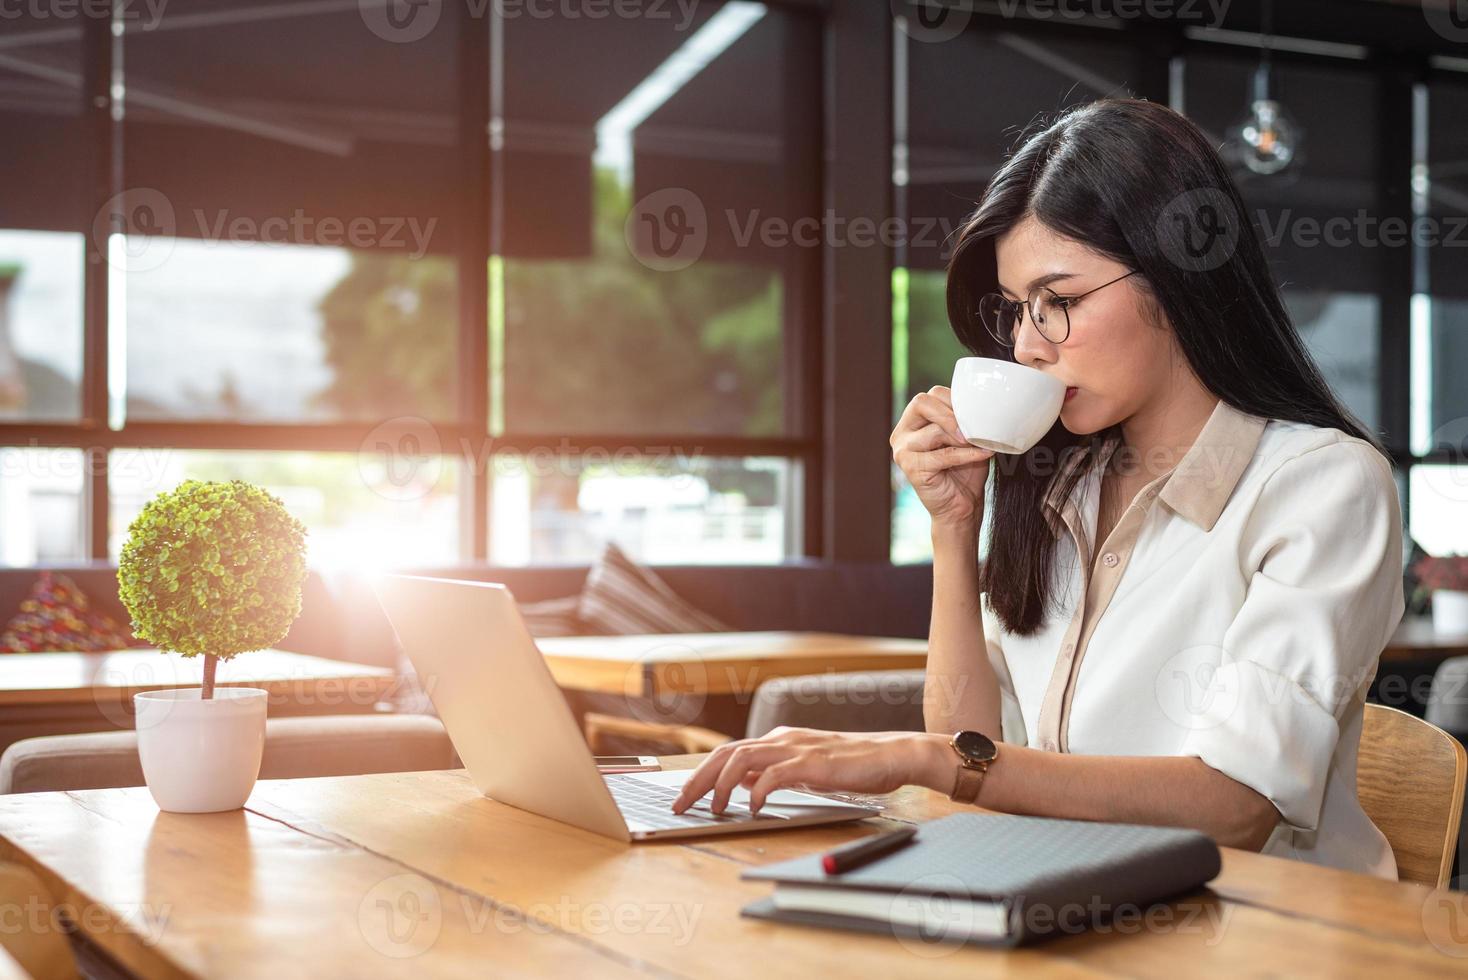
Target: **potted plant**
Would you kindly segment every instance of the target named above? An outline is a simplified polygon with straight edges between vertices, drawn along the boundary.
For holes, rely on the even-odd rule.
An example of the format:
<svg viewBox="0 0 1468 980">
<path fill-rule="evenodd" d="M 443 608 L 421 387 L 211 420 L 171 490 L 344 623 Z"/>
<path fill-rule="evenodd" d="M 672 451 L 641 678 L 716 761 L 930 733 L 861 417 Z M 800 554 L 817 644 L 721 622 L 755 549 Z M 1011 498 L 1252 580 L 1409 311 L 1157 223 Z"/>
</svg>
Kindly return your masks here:
<svg viewBox="0 0 1468 980">
<path fill-rule="evenodd" d="M 120 598 L 130 613 L 134 633 L 166 653 L 204 657 L 202 688 L 142 692 L 134 696 L 140 760 L 148 788 L 161 809 L 180 812 L 208 812 L 241 808 L 257 780 L 264 745 L 267 692 L 256 688 L 215 688 L 217 664 L 238 654 L 268 647 L 282 639 L 299 613 L 305 570 L 304 528 L 269 492 L 241 481 L 209 482 L 189 480 L 151 500 L 132 523 L 119 562 Z"/>
<path fill-rule="evenodd" d="M 1430 591 L 1434 632 L 1444 635 L 1468 634 L 1468 555 L 1432 556 L 1424 555 L 1413 565 L 1413 572 L 1423 587 Z"/>
</svg>

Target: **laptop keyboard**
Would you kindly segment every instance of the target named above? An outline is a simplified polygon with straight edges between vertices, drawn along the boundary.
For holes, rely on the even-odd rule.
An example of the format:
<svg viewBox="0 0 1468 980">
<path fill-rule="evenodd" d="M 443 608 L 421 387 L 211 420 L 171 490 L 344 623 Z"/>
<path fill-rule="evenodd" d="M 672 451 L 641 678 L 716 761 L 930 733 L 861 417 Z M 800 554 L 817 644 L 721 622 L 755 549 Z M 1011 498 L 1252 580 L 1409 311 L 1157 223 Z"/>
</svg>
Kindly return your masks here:
<svg viewBox="0 0 1468 980">
<path fill-rule="evenodd" d="M 710 808 L 711 796 L 695 802 L 683 814 L 675 814 L 671 809 L 672 802 L 677 798 L 679 790 L 624 776 L 608 775 L 605 780 L 619 809 L 629 824 L 651 827 L 655 829 L 678 829 L 693 826 L 707 826 L 728 823 L 783 820 L 784 816 L 766 811 L 757 815 L 751 814 L 747 807 L 731 802 L 726 807 L 723 814 L 715 814 Z"/>
</svg>

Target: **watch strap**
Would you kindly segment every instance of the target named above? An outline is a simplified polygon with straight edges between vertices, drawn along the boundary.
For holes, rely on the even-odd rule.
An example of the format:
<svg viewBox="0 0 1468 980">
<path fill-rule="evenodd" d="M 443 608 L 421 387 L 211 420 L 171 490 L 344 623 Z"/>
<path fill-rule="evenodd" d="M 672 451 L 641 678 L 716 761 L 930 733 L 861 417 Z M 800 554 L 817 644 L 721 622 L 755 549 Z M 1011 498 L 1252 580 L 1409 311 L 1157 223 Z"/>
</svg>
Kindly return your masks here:
<svg viewBox="0 0 1468 980">
<path fill-rule="evenodd" d="M 971 765 L 961 763 L 956 767 L 957 771 L 953 790 L 950 794 L 950 799 L 958 803 L 975 804 L 989 765 L 988 761 Z"/>
</svg>

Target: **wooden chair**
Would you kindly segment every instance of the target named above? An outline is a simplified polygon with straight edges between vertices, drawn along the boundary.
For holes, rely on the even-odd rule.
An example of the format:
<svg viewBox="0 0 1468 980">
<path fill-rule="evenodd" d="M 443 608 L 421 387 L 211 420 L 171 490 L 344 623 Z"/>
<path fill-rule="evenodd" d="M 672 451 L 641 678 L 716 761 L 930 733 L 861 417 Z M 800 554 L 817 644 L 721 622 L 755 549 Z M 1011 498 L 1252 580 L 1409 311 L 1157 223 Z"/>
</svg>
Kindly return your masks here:
<svg viewBox="0 0 1468 980">
<path fill-rule="evenodd" d="M 1358 796 L 1363 809 L 1384 835 L 1394 850 L 1399 879 L 1443 888 L 1448 883 L 1463 810 L 1465 773 L 1468 769 L 1468 754 L 1458 741 L 1439 727 L 1398 709 L 1366 703 L 1358 759 Z"/>
<path fill-rule="evenodd" d="M 62 980 L 74 980 L 79 974 L 70 942 L 54 917 L 57 906 L 43 882 L 29 869 L 15 863 L 0 863 L 0 906 L 12 912 L 0 930 L 0 977 L 23 976 Z"/>
<path fill-rule="evenodd" d="M 587 743 L 593 754 L 604 754 L 608 738 L 632 739 L 653 743 L 676 746 L 681 753 L 700 753 L 709 751 L 731 740 L 729 735 L 698 726 L 648 722 L 636 719 L 587 711 L 583 718 L 583 729 Z"/>
</svg>

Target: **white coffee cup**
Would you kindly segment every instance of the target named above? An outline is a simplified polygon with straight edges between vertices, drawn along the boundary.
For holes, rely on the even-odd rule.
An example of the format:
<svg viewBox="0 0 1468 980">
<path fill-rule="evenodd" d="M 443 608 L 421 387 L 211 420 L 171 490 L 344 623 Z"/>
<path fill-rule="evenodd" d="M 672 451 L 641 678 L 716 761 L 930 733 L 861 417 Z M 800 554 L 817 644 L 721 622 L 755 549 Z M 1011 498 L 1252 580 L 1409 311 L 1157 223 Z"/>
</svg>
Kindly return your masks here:
<svg viewBox="0 0 1468 980">
<path fill-rule="evenodd" d="M 1048 432 L 1060 414 L 1066 389 L 1061 381 L 1040 371 L 1014 362 L 980 357 L 964 357 L 956 362 L 951 389 L 953 407 L 961 433 L 973 445 L 1000 453 L 1015 454 L 1026 452 Z"/>
</svg>

